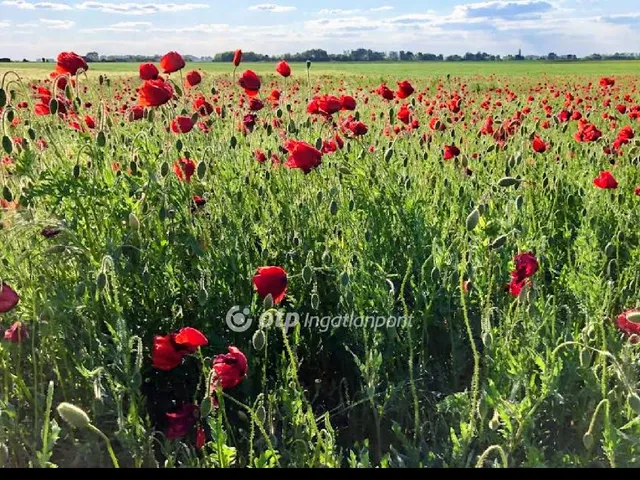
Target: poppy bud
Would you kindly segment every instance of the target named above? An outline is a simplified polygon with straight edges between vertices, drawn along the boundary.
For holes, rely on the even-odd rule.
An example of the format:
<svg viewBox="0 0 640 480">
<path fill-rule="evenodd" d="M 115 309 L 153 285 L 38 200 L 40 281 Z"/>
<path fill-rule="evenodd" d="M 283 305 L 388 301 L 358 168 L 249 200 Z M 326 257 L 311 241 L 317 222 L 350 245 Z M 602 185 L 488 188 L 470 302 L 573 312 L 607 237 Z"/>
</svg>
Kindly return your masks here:
<svg viewBox="0 0 640 480">
<path fill-rule="evenodd" d="M 269 294 L 265 296 L 263 303 L 264 308 L 268 310 L 272 308 L 273 306 L 273 296 L 270 292 Z"/>
<path fill-rule="evenodd" d="M 91 423 L 89 416 L 80 408 L 72 404 L 65 402 L 58 405 L 57 410 L 58 414 L 72 427 L 78 429 L 86 429 Z"/>
<path fill-rule="evenodd" d="M 593 433 L 592 435 L 591 431 L 588 431 L 584 434 L 583 439 L 583 443 L 585 447 L 587 450 L 591 450 L 593 448 L 594 442 Z"/>
<path fill-rule="evenodd" d="M 13 145 L 11 139 L 11 138 L 6 135 L 4 135 L 2 139 L 2 144 L 3 148 L 7 154 L 11 154 L 13 150 Z"/>
<path fill-rule="evenodd" d="M 313 269 L 309 266 L 308 265 L 303 268 L 302 275 L 303 280 L 308 284 L 312 282 Z"/>
<path fill-rule="evenodd" d="M 307 70 L 309 70 L 311 66 L 311 61 L 309 60 L 306 61 L 306 66 Z"/>
<path fill-rule="evenodd" d="M 492 418 L 489 423 L 489 428 L 494 431 L 498 429 L 500 425 L 499 415 L 497 410 L 495 410 Z"/>
<path fill-rule="evenodd" d="M 132 212 L 129 215 L 129 225 L 132 231 L 138 231 L 140 228 L 140 223 L 136 215 Z"/>
<path fill-rule="evenodd" d="M 252 342 L 253 346 L 257 351 L 261 351 L 264 347 L 266 343 L 266 338 L 264 332 L 261 330 L 257 330 L 254 334 L 252 338 Z"/>
<path fill-rule="evenodd" d="M 476 207 L 469 215 L 466 220 L 466 227 L 468 231 L 473 231 L 477 226 L 479 222 L 480 214 L 479 210 Z"/>
<path fill-rule="evenodd" d="M 319 301 L 320 301 L 319 297 L 315 292 L 311 297 L 311 305 L 314 310 L 317 310 L 319 306 Z"/>
</svg>

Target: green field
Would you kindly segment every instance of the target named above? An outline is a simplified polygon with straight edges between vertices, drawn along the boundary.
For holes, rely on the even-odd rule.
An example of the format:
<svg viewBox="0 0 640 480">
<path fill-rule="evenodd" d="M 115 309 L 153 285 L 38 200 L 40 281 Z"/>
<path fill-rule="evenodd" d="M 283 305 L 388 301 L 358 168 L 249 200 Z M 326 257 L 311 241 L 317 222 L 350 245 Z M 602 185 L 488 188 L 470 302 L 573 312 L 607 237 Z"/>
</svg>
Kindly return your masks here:
<svg viewBox="0 0 640 480">
<path fill-rule="evenodd" d="M 640 74 L 640 61 L 565 62 L 540 62 L 412 62 L 390 63 L 313 63 L 311 70 L 313 74 L 362 75 L 373 77 L 392 77 L 405 75 L 414 78 L 428 76 L 461 75 L 468 76 L 479 75 L 483 76 L 494 75 L 500 76 L 555 75 L 590 75 L 607 74 L 611 75 Z M 54 64 L 46 65 L 39 63 L 15 63 L 11 64 L 0 64 L 0 73 L 12 69 L 29 78 L 44 76 L 54 69 Z M 91 63 L 89 73 L 90 77 L 100 73 L 137 75 L 138 63 Z M 196 63 L 186 65 L 186 70 L 194 68 L 209 73 L 229 73 L 233 68 L 227 63 Z M 274 73 L 274 66 L 269 63 L 242 63 L 242 69 L 251 69 L 260 74 Z M 292 64 L 293 78 L 305 76 L 306 64 Z"/>
<path fill-rule="evenodd" d="M 294 64 L 292 79 L 276 78 L 273 64 L 241 64 L 233 84 L 229 64 L 193 64 L 163 80 L 140 81 L 136 64 L 91 64 L 88 74 L 64 85 L 47 77 L 54 64 L 0 65 L 0 73 L 14 67 L 22 79 L 7 75 L 1 88 L 0 201 L 0 467 L 640 467 L 640 138 L 640 62 L 589 63 L 463 63 L 313 64 L 308 80 L 304 65 Z M 202 68 L 202 83 L 184 86 L 186 72 Z M 253 68 L 262 78 L 238 77 Z"/>
</svg>

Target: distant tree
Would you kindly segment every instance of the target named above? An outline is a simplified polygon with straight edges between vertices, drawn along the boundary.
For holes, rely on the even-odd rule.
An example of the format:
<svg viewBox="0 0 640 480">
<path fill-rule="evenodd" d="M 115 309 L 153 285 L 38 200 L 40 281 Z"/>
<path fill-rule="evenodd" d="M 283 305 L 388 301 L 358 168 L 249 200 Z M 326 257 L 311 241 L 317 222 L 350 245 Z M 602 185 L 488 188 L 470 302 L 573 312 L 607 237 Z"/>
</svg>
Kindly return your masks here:
<svg viewBox="0 0 640 480">
<path fill-rule="evenodd" d="M 3 63 L 7 63 L 11 62 L 11 59 L 10 58 L 2 57 L 1 59 L 0 57 L 0 62 Z"/>
<path fill-rule="evenodd" d="M 98 53 L 96 52 L 88 52 L 84 57 L 87 62 L 98 62 L 100 61 L 100 57 Z"/>
<path fill-rule="evenodd" d="M 555 53 L 552 52 L 548 54 L 547 57 L 548 60 L 556 60 L 558 59 L 558 55 Z"/>
</svg>

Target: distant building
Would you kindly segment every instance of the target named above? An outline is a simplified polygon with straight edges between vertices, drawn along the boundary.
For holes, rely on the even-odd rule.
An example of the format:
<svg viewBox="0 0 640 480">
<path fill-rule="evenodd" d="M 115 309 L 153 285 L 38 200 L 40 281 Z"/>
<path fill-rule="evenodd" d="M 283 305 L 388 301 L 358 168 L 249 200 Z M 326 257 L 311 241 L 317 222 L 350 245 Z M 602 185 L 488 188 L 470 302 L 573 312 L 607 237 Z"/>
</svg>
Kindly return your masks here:
<svg viewBox="0 0 640 480">
<path fill-rule="evenodd" d="M 518 53 L 514 58 L 514 60 L 519 61 L 525 60 L 525 58 L 523 57 L 521 49 L 519 49 Z"/>
</svg>

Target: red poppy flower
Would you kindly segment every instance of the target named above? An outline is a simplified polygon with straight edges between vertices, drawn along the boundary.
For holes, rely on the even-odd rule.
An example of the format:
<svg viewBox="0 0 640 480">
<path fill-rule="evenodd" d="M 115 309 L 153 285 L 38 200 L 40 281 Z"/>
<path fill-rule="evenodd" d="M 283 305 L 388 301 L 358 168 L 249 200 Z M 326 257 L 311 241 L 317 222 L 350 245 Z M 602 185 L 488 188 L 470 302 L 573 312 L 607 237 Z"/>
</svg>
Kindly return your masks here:
<svg viewBox="0 0 640 480">
<path fill-rule="evenodd" d="M 249 109 L 252 111 L 258 111 L 264 108 L 264 105 L 262 101 L 254 97 L 251 97 L 249 101 Z"/>
<path fill-rule="evenodd" d="M 85 123 L 89 129 L 94 129 L 96 126 L 95 121 L 91 116 L 87 115 L 86 115 L 84 119 Z"/>
<path fill-rule="evenodd" d="M 73 52 L 63 52 L 58 55 L 57 60 L 56 72 L 63 74 L 76 75 L 80 70 L 87 71 L 89 68 L 87 62 L 79 55 Z"/>
<path fill-rule="evenodd" d="M 152 63 L 142 63 L 139 67 L 139 75 L 140 79 L 145 80 L 154 80 L 158 78 L 159 72 L 156 66 Z"/>
<path fill-rule="evenodd" d="M 621 314 L 617 317 L 616 322 L 617 327 L 628 336 L 636 336 L 632 341 L 634 344 L 638 342 L 640 335 L 640 323 L 637 323 L 628 319 L 628 316 L 633 313 L 639 313 L 640 311 L 636 309 L 632 309 Z"/>
<path fill-rule="evenodd" d="M 403 104 L 399 110 L 397 116 L 397 117 L 400 121 L 406 125 L 410 124 L 410 117 L 411 113 L 409 109 L 407 104 Z"/>
<path fill-rule="evenodd" d="M 163 56 L 160 61 L 160 66 L 165 74 L 169 74 L 180 70 L 185 67 L 185 62 L 182 56 L 178 52 L 172 51 Z"/>
<path fill-rule="evenodd" d="M 285 270 L 280 267 L 272 266 L 268 267 L 259 267 L 256 274 L 253 278 L 253 284 L 255 289 L 260 297 L 263 298 L 270 294 L 272 295 L 274 305 L 279 305 L 286 295 L 287 285 L 287 274 Z"/>
<path fill-rule="evenodd" d="M 541 139 L 537 136 L 535 136 L 532 143 L 533 150 L 538 153 L 544 153 L 547 149 L 547 144 Z"/>
<path fill-rule="evenodd" d="M 191 131 L 194 125 L 193 121 L 192 121 L 191 117 L 187 116 L 179 116 L 172 120 L 170 125 L 171 129 L 174 133 L 187 133 Z"/>
<path fill-rule="evenodd" d="M 46 226 L 41 230 L 40 234 L 46 238 L 49 239 L 49 238 L 53 238 L 59 234 L 60 234 L 62 230 L 56 227 L 50 226 Z"/>
<path fill-rule="evenodd" d="M 145 81 L 141 88 L 138 89 L 138 103 L 142 106 L 153 106 L 153 107 L 162 105 L 168 102 L 173 96 L 173 90 L 170 84 L 161 79 L 151 80 Z"/>
<path fill-rule="evenodd" d="M 19 302 L 19 298 L 18 294 L 14 291 L 12 287 L 5 283 L 0 281 L 0 313 L 5 313 L 13 309 Z"/>
<path fill-rule="evenodd" d="M 152 352 L 152 364 L 154 368 L 167 371 L 175 368 L 181 364 L 182 358 L 186 355 L 195 353 L 198 348 L 208 344 L 207 338 L 198 330 L 191 327 L 186 327 L 175 333 L 168 335 L 158 335 L 154 337 L 154 342 Z"/>
<path fill-rule="evenodd" d="M 332 95 L 321 95 L 313 98 L 310 102 L 307 108 L 307 112 L 310 114 L 321 114 L 326 116 L 330 116 L 337 112 L 341 111 L 342 105 L 340 99 Z"/>
<path fill-rule="evenodd" d="M 381 84 L 376 91 L 376 93 L 377 93 L 387 100 L 391 100 L 394 99 L 395 95 L 393 91 L 388 88 L 386 84 Z"/>
<path fill-rule="evenodd" d="M 175 162 L 173 168 L 175 173 L 179 179 L 184 181 L 189 182 L 191 178 L 195 172 L 196 166 L 194 161 L 186 158 L 182 158 Z"/>
<path fill-rule="evenodd" d="M 248 369 L 247 360 L 245 356 L 239 349 L 233 346 L 228 347 L 229 353 L 217 355 L 214 359 L 213 364 L 214 375 L 211 387 L 212 392 L 216 390 L 218 385 L 221 385 L 222 389 L 225 390 L 233 388 L 240 384 L 247 375 Z"/>
<path fill-rule="evenodd" d="M 360 136 L 364 135 L 368 132 L 368 128 L 363 122 L 359 121 L 348 121 L 346 125 L 347 129 L 352 132 L 353 136 Z"/>
<path fill-rule="evenodd" d="M 640 196 L 640 186 L 636 186 L 634 190 L 635 195 Z"/>
<path fill-rule="evenodd" d="M 255 150 L 254 153 L 254 158 L 260 163 L 264 163 L 267 159 L 266 155 L 263 151 L 259 150 Z"/>
<path fill-rule="evenodd" d="M 192 200 L 196 207 L 200 208 L 206 205 L 206 199 L 203 198 L 197 195 L 194 195 Z"/>
<path fill-rule="evenodd" d="M 238 67 L 240 65 L 242 58 L 242 50 L 240 49 L 236 49 L 238 50 L 235 50 L 233 58 L 233 63 L 235 67 Z"/>
<path fill-rule="evenodd" d="M 199 407 L 194 404 L 184 404 L 178 411 L 166 414 L 167 420 L 167 428 L 165 434 L 167 439 L 179 439 L 186 436 L 195 424 L 199 417 Z"/>
<path fill-rule="evenodd" d="M 616 106 L 617 111 L 622 115 L 626 113 L 627 109 L 626 105 L 620 104 Z"/>
<path fill-rule="evenodd" d="M 344 95 L 340 97 L 341 110 L 346 111 L 352 111 L 356 109 L 356 101 L 353 96 L 346 95 Z"/>
<path fill-rule="evenodd" d="M 139 105 L 135 105 L 137 106 L 132 106 L 129 111 L 129 115 L 128 117 L 129 121 L 133 121 L 142 119 L 144 115 L 144 108 Z"/>
<path fill-rule="evenodd" d="M 602 79 L 601 77 L 599 84 L 603 87 L 610 87 L 615 85 L 615 79 L 608 77 L 603 77 Z"/>
<path fill-rule="evenodd" d="M 309 144 L 302 141 L 288 140 L 285 144 L 285 149 L 290 153 L 285 165 L 289 168 L 299 168 L 306 174 L 321 164 L 322 153 Z"/>
<path fill-rule="evenodd" d="M 17 320 L 11 327 L 5 331 L 4 339 L 13 343 L 18 344 L 23 343 L 28 337 L 28 333 L 25 325 L 21 322 Z"/>
<path fill-rule="evenodd" d="M 192 87 L 196 86 L 201 83 L 202 79 L 201 74 L 197 71 L 194 70 L 187 73 L 185 79 L 185 85 L 188 87 Z"/>
<path fill-rule="evenodd" d="M 34 106 L 34 113 L 38 116 L 43 116 L 50 115 L 50 108 L 48 104 L 40 103 L 39 103 Z"/>
<path fill-rule="evenodd" d="M 601 171 L 598 177 L 593 180 L 593 185 L 601 189 L 615 189 L 618 187 L 618 183 L 612 174 L 608 171 Z"/>
<path fill-rule="evenodd" d="M 242 121 L 243 125 L 248 131 L 252 132 L 255 127 L 257 118 L 256 114 L 252 113 L 248 113 L 248 114 L 244 116 Z"/>
<path fill-rule="evenodd" d="M 453 158 L 459 156 L 460 152 L 459 148 L 454 145 L 445 145 L 444 150 L 444 158 L 445 160 L 449 160 Z"/>
<path fill-rule="evenodd" d="M 398 82 L 398 89 L 396 93 L 397 97 L 401 99 L 405 99 L 409 97 L 410 95 L 414 93 L 414 89 L 410 83 L 406 80 L 405 80 L 401 82 Z"/>
<path fill-rule="evenodd" d="M 213 113 L 214 108 L 211 103 L 207 102 L 203 95 L 199 95 L 194 101 L 193 105 L 195 110 L 202 116 L 207 116 Z"/>
<path fill-rule="evenodd" d="M 525 285 L 529 280 L 537 271 L 539 267 L 538 262 L 532 252 L 529 252 L 519 254 L 514 257 L 515 270 L 511 272 L 511 281 L 507 287 L 512 296 L 518 296 Z"/>
<path fill-rule="evenodd" d="M 204 446 L 206 442 L 206 436 L 204 428 L 201 426 L 199 426 L 196 431 L 196 449 L 201 450 Z"/>
<path fill-rule="evenodd" d="M 254 71 L 246 70 L 240 77 L 238 82 L 240 86 L 244 89 L 246 94 L 250 97 L 253 97 L 257 95 L 260 89 L 261 85 L 260 79 Z"/>
<path fill-rule="evenodd" d="M 288 78 L 291 74 L 291 69 L 289 65 L 286 61 L 281 61 L 281 62 L 277 64 L 276 69 L 277 73 L 278 73 L 283 77 Z"/>
<path fill-rule="evenodd" d="M 581 120 L 578 131 L 574 137 L 578 142 L 593 142 L 598 140 L 602 135 L 601 131 L 594 125 L 584 121 L 585 120 Z"/>
</svg>

